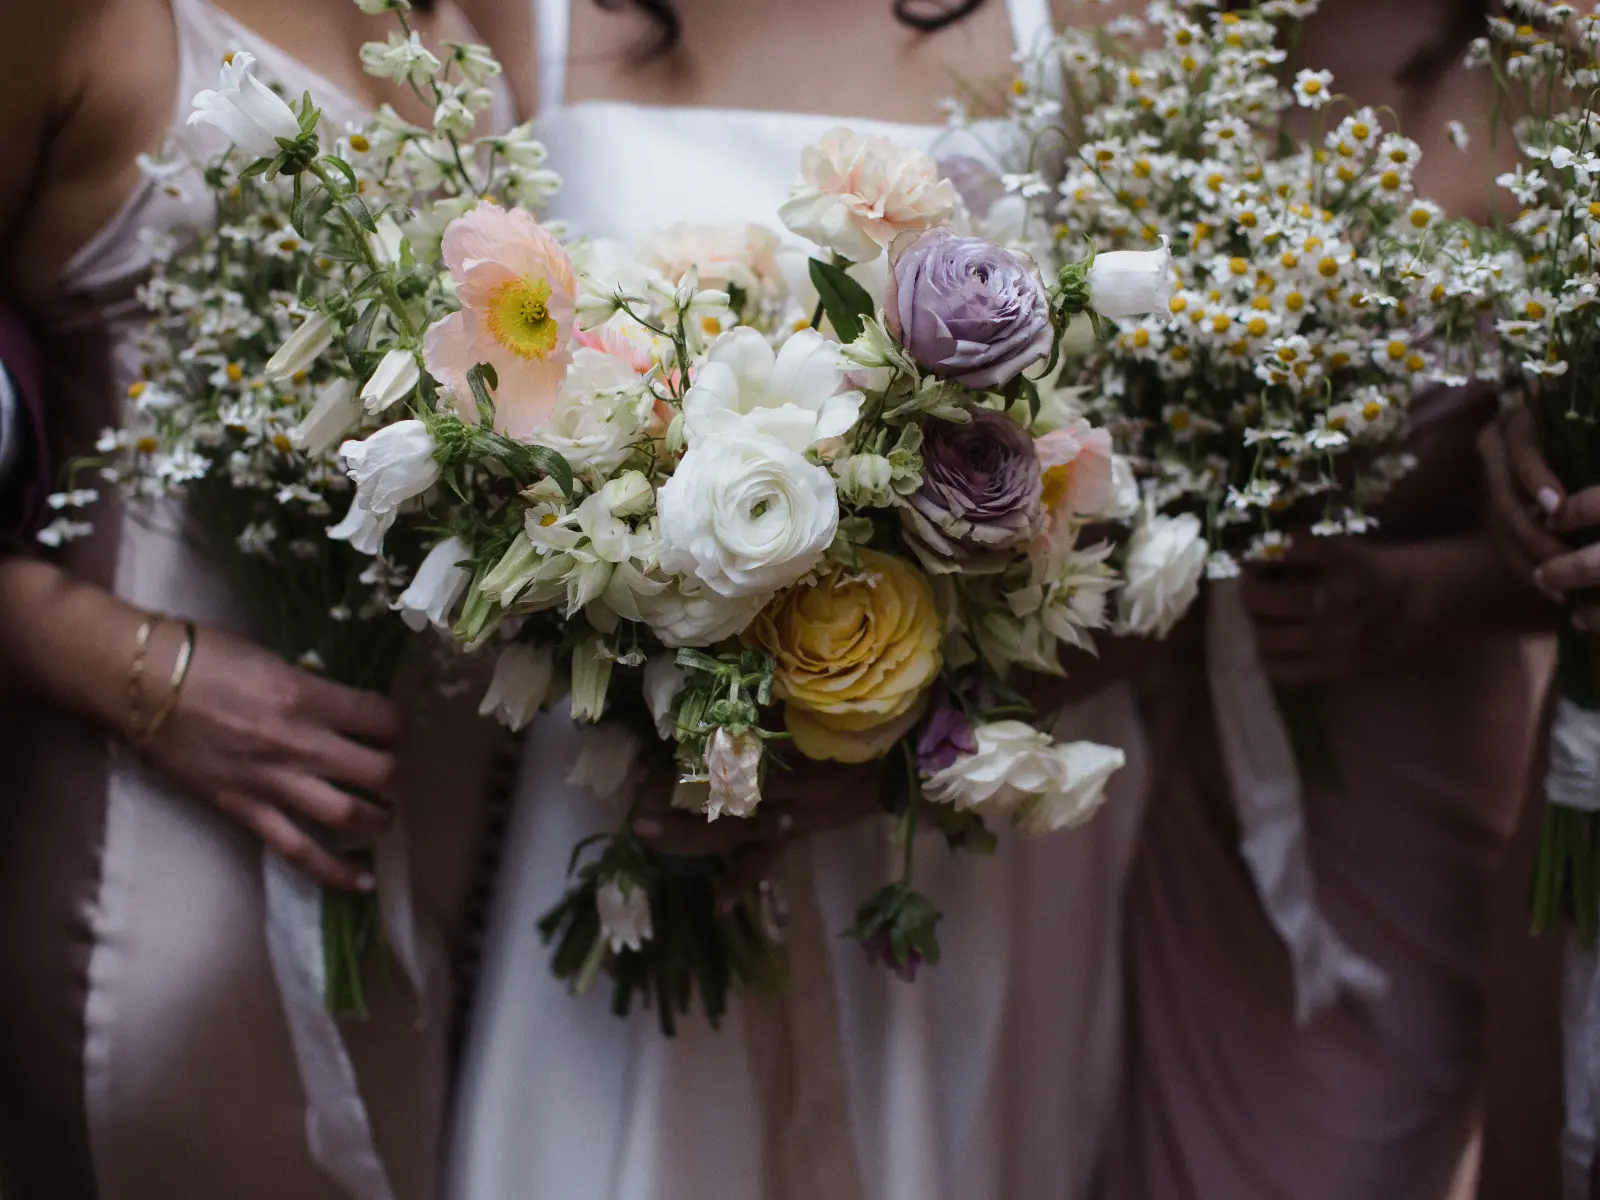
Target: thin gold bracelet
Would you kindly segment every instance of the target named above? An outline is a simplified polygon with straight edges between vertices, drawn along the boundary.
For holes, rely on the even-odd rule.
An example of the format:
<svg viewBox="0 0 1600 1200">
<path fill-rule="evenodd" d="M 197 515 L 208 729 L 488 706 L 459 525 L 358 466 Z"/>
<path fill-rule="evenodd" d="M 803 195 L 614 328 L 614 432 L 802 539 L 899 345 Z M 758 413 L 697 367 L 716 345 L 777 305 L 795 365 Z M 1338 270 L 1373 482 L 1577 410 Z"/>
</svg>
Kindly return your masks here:
<svg viewBox="0 0 1600 1200">
<path fill-rule="evenodd" d="M 185 636 L 174 665 L 167 692 L 160 706 L 152 716 L 141 737 L 131 742 L 136 750 L 142 750 L 149 746 L 176 707 L 192 661 L 197 634 L 194 622 L 184 621 Z"/>
<path fill-rule="evenodd" d="M 151 636 L 161 619 L 153 614 L 146 614 L 136 633 L 134 652 L 128 671 L 129 708 L 128 731 L 127 736 L 130 744 L 138 744 L 141 737 L 143 724 L 142 705 L 142 683 L 146 670 L 148 649 Z"/>
</svg>

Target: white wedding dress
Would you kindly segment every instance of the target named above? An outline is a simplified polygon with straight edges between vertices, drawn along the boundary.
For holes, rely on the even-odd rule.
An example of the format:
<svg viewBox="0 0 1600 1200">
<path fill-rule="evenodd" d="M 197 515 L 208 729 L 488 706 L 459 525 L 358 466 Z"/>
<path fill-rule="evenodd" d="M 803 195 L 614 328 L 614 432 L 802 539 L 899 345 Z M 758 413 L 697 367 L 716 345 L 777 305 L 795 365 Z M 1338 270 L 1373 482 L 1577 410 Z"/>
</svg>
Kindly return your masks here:
<svg viewBox="0 0 1600 1200">
<path fill-rule="evenodd" d="M 580 739 L 563 713 L 542 716 L 529 734 L 502 864 L 460 1086 L 449 1193 L 452 1200 L 1019 1200 L 1020 1196 L 1072 1200 L 1087 1193 L 1121 1065 L 1121 895 L 1143 808 L 1143 750 L 1129 692 L 1118 686 L 1065 716 L 1062 733 L 1123 746 L 1130 755 L 1102 812 L 1084 829 L 1037 840 L 1004 833 L 995 856 L 952 855 L 934 834 L 919 839 L 916 881 L 941 906 L 943 962 L 909 984 L 866 962 L 856 942 L 835 936 L 851 923 L 855 906 L 895 871 L 883 822 L 873 821 L 815 839 L 799 853 L 815 896 L 790 896 L 793 912 L 811 911 L 812 958 L 791 1001 L 737 1003 L 719 1033 L 687 1020 L 669 1041 L 649 1011 L 613 1017 L 605 985 L 577 998 L 551 976 L 536 924 L 567 888 L 567 858 L 575 841 L 617 821 L 565 778 Z M 672 221 L 756 221 L 778 229 L 776 211 L 797 175 L 801 150 L 839 120 L 816 115 L 562 102 L 570 0 L 535 0 L 541 48 L 542 135 L 566 183 L 550 214 L 577 232 L 629 239 Z M 1007 0 L 1018 45 L 1032 46 L 1049 28 L 1048 0 Z M 847 124 L 930 149 L 940 129 L 851 120 Z"/>
</svg>

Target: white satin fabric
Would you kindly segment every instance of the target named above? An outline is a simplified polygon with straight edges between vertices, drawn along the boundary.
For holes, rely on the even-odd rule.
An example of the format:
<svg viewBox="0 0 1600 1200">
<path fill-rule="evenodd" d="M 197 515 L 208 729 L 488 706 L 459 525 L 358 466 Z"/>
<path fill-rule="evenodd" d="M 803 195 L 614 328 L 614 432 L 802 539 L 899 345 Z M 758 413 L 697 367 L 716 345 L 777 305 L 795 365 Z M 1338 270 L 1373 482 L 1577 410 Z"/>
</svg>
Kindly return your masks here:
<svg viewBox="0 0 1600 1200">
<path fill-rule="evenodd" d="M 831 1111 L 846 1145 L 822 1147 L 840 1161 L 831 1186 L 824 1171 L 774 1167 L 771 1076 L 758 1060 L 768 1017 L 759 1004 L 737 1005 L 719 1033 L 692 1019 L 666 1040 L 648 1011 L 617 1019 L 603 985 L 580 999 L 551 978 L 536 924 L 565 890 L 567 856 L 577 839 L 615 824 L 616 816 L 564 783 L 580 734 L 562 715 L 542 716 L 528 737 L 465 1059 L 451 1167 L 451 1200 L 845 1200 L 1013 1200 L 1021 1195 L 1072 1199 L 1086 1194 L 1121 1064 L 1121 894 L 1143 808 L 1144 752 L 1130 695 L 1117 687 L 1073 711 L 1060 724 L 1063 735 L 1122 745 L 1130 756 L 1101 815 L 1080 831 L 1036 840 L 1005 834 L 994 857 L 953 856 L 935 836 L 917 845 L 916 878 L 942 908 L 943 963 L 909 985 L 866 963 L 854 942 L 835 936 L 851 923 L 855 906 L 895 871 L 883 823 L 874 820 L 814 840 L 809 848 L 822 970 L 795 980 L 797 989 L 825 987 L 833 1046 L 793 1034 L 789 1066 L 842 1061 L 842 1071 L 822 1073 L 840 1095 L 809 1098 L 811 1116 Z M 667 222 L 756 220 L 778 230 L 776 211 L 797 173 L 800 150 L 838 120 L 820 116 L 585 103 L 559 107 L 567 5 L 559 0 L 539 6 L 545 102 L 541 133 L 566 184 L 551 213 L 575 231 L 629 239 Z M 1019 44 L 1029 44 L 1048 27 L 1044 0 L 1013 0 Z M 851 120 L 849 124 L 929 147 L 938 129 Z"/>
</svg>

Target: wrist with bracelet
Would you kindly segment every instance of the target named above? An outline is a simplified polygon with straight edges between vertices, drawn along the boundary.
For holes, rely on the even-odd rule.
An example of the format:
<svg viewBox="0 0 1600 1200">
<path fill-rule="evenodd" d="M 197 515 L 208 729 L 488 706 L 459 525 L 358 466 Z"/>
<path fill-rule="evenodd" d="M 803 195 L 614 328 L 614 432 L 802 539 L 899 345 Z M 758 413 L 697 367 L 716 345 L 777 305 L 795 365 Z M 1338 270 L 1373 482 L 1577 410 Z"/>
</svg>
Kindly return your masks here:
<svg viewBox="0 0 1600 1200">
<path fill-rule="evenodd" d="M 141 752 L 147 749 L 177 706 L 193 657 L 197 632 L 194 622 L 147 613 L 136 632 L 134 650 L 128 673 L 129 712 L 125 739 L 133 749 Z M 181 625 L 183 634 L 164 693 L 147 718 L 145 710 L 145 683 L 151 641 L 157 629 L 168 622 Z"/>
</svg>

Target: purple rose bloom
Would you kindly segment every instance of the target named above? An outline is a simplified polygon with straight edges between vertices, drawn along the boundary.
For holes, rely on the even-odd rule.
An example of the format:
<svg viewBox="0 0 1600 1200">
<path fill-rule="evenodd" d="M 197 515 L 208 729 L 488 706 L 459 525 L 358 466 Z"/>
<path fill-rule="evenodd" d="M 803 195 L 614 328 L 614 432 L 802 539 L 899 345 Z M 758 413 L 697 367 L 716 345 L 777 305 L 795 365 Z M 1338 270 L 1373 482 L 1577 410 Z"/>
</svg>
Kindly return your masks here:
<svg viewBox="0 0 1600 1200">
<path fill-rule="evenodd" d="M 1054 339 L 1045 287 L 1032 260 L 983 239 L 959 236 L 940 226 L 895 242 L 885 304 L 886 325 L 916 362 L 935 375 L 977 390 L 998 389 L 1029 367 L 1047 357 Z"/>
<path fill-rule="evenodd" d="M 984 574 L 1002 571 L 1009 562 L 1012 550 L 1037 535 L 1041 520 L 1041 470 L 1031 437 L 1007 416 L 993 410 L 979 409 L 966 424 L 931 421 L 924 426 L 922 485 L 900 510 L 908 544 L 929 572 Z"/>
<path fill-rule="evenodd" d="M 923 775 L 929 775 L 953 765 L 959 758 L 977 752 L 978 746 L 972 727 L 961 711 L 941 696 L 925 722 L 917 743 L 918 768 Z"/>
</svg>

